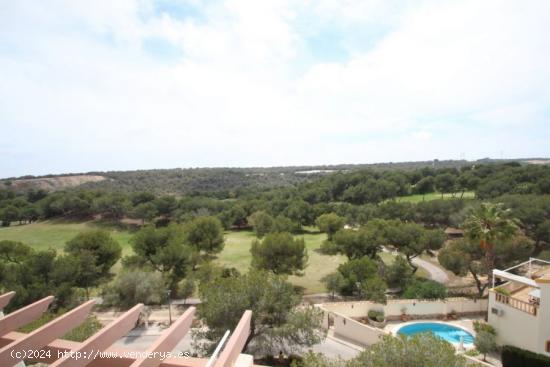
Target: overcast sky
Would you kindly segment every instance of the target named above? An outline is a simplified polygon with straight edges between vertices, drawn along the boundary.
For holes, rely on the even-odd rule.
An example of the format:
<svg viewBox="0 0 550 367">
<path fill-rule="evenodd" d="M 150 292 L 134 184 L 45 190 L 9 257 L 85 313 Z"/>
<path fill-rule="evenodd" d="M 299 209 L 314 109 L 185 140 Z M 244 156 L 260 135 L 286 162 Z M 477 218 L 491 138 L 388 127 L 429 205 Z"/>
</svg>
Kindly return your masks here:
<svg viewBox="0 0 550 367">
<path fill-rule="evenodd" d="M 111 0 L 18 0 L 0 2 L 0 177 L 31 174 L 201 166 L 258 166 L 376 162 L 466 158 L 550 157 L 550 0 L 425 1 L 351 0 L 234 0 L 222 1 L 176 0 L 149 1 Z"/>
</svg>

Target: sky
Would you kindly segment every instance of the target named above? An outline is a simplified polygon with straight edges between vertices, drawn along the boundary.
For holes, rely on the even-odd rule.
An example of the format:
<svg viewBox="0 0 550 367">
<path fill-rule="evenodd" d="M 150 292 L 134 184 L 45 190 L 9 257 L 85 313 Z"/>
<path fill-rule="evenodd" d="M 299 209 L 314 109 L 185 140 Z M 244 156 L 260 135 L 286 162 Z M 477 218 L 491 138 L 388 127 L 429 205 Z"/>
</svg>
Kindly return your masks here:
<svg viewBox="0 0 550 367">
<path fill-rule="evenodd" d="M 393 0 L 115 0 L 19 0 L 0 2 L 0 177 L 35 174 L 183 167 L 235 167 L 387 162 L 442 159 L 550 157 L 550 0 L 419 1 Z"/>
</svg>

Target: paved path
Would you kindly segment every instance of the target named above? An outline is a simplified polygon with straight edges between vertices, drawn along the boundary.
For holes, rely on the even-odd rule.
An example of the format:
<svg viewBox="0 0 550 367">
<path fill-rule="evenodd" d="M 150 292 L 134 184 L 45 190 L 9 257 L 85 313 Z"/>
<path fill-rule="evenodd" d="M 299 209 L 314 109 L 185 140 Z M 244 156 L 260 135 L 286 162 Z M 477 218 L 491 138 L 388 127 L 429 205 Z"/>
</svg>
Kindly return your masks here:
<svg viewBox="0 0 550 367">
<path fill-rule="evenodd" d="M 445 271 L 438 266 L 430 262 L 417 257 L 412 260 L 414 264 L 423 268 L 430 274 L 430 278 L 435 281 L 444 284 L 448 283 L 450 279 Z"/>
<path fill-rule="evenodd" d="M 353 358 L 361 352 L 361 348 L 328 335 L 326 339 L 320 343 L 313 346 L 311 349 L 317 353 L 321 353 L 330 358 L 341 358 L 347 360 Z M 156 340 L 163 331 L 157 327 L 153 326 L 148 329 L 140 328 L 133 330 L 126 336 L 114 343 L 115 346 L 124 347 L 141 351 L 145 350 Z M 193 352 L 191 332 L 188 332 L 173 350 L 173 352 Z"/>
</svg>

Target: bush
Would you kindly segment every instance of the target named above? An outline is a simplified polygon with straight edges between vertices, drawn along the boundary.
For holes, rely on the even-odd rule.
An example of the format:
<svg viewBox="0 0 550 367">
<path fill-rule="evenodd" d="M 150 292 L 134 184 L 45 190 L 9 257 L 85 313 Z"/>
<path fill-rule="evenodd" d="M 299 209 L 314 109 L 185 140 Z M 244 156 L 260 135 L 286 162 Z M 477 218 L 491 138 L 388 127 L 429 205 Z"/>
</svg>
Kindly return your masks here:
<svg viewBox="0 0 550 367">
<path fill-rule="evenodd" d="M 477 320 L 473 322 L 473 326 L 476 333 L 486 332 L 492 334 L 492 335 L 496 335 L 496 330 L 489 324 L 481 321 L 477 321 Z"/>
<path fill-rule="evenodd" d="M 407 287 L 404 293 L 403 292 L 403 297 L 407 299 L 445 299 L 447 296 L 447 290 L 444 285 L 431 280 L 422 280 L 424 281 L 417 280 Z"/>
<path fill-rule="evenodd" d="M 319 252 L 325 255 L 334 255 L 338 254 L 339 248 L 334 242 L 326 240 L 324 241 L 323 241 L 319 249 Z"/>
<path fill-rule="evenodd" d="M 499 287 L 500 288 L 495 288 L 495 292 L 501 294 L 505 296 L 511 296 L 511 293 L 507 290 L 503 288 Z"/>
<path fill-rule="evenodd" d="M 375 321 L 379 322 L 383 322 L 385 319 L 384 311 L 370 310 L 368 313 L 368 318 Z"/>
<path fill-rule="evenodd" d="M 106 288 L 104 298 L 105 304 L 124 308 L 128 308 L 138 303 L 142 303 L 146 305 L 159 304 L 166 298 L 166 287 L 160 274 L 156 272 L 147 272 L 139 270 L 130 270 L 120 273 L 115 279 L 112 285 Z"/>
<path fill-rule="evenodd" d="M 502 351 L 501 358 L 503 367 L 515 367 L 519 366 L 540 367 L 546 367 L 550 366 L 550 358 L 540 354 L 538 354 L 525 350 L 511 346 L 503 346 Z"/>
</svg>

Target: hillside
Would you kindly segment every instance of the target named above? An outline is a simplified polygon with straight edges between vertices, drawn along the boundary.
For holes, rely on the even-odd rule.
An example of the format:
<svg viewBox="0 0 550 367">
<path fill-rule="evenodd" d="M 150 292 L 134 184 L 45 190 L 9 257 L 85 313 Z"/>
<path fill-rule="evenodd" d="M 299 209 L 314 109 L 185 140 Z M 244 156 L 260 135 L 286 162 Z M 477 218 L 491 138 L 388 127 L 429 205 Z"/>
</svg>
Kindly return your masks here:
<svg viewBox="0 0 550 367">
<path fill-rule="evenodd" d="M 308 166 L 235 168 L 181 168 L 123 171 L 91 172 L 80 174 L 73 174 L 38 176 L 27 176 L 16 178 L 8 178 L 0 180 L 0 187 L 10 186 L 20 191 L 31 189 L 40 189 L 48 191 L 53 191 L 77 187 L 115 191 L 149 191 L 159 194 L 220 193 L 228 197 L 233 193 L 240 193 L 251 188 L 266 189 L 289 186 L 308 181 L 337 172 L 346 172 L 367 169 L 375 171 L 391 170 L 410 171 L 426 167 L 441 168 L 458 168 L 468 165 L 494 163 L 501 163 L 513 161 L 532 164 L 546 164 L 547 159 L 530 158 L 526 159 L 501 160 L 485 159 L 474 161 L 456 160 L 405 162 L 394 162 L 367 164 L 351 164 Z"/>
</svg>

